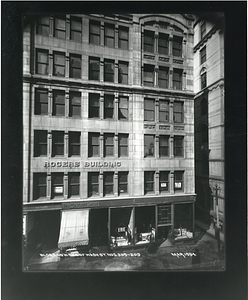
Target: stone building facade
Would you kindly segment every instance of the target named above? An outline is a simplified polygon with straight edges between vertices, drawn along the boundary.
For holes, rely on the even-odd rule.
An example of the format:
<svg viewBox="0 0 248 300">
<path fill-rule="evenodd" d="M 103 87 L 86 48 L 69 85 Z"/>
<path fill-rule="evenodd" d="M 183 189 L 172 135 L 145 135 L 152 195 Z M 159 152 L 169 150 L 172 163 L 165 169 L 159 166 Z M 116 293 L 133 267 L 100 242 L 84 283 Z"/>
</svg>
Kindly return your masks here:
<svg viewBox="0 0 248 300">
<path fill-rule="evenodd" d="M 224 138 L 224 25 L 224 17 L 220 14 L 207 14 L 197 16 L 194 25 L 194 55 L 195 101 L 195 134 L 196 186 L 196 220 L 205 224 L 205 228 L 214 234 L 217 227 L 221 230 L 221 240 L 224 241 L 224 228 L 225 195 Z"/>
<path fill-rule="evenodd" d="M 23 180 L 24 246 L 33 249 L 38 246 L 49 249 L 53 247 L 64 248 L 86 245 L 105 245 L 109 247 L 132 246 L 148 243 L 154 240 L 169 238 L 172 242 L 194 237 L 195 172 L 194 167 L 194 128 L 193 19 L 186 15 L 67 15 L 25 16 L 23 30 L 23 154 L 24 171 Z M 222 91 L 213 87 L 213 98 Z M 214 159 L 211 167 L 214 173 L 216 163 Z M 215 152 L 221 151 L 217 144 Z"/>
</svg>

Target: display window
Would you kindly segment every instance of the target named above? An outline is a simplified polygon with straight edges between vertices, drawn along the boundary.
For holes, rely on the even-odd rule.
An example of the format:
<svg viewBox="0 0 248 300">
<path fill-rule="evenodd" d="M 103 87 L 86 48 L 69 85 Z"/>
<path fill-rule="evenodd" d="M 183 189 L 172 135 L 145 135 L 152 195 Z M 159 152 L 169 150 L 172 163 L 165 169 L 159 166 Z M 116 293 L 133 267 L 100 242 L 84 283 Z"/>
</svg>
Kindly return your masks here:
<svg viewBox="0 0 248 300">
<path fill-rule="evenodd" d="M 136 245 L 150 243 L 150 242 L 155 241 L 155 206 L 151 206 L 153 207 L 136 207 L 135 210 L 135 232 L 134 241 Z"/>
</svg>

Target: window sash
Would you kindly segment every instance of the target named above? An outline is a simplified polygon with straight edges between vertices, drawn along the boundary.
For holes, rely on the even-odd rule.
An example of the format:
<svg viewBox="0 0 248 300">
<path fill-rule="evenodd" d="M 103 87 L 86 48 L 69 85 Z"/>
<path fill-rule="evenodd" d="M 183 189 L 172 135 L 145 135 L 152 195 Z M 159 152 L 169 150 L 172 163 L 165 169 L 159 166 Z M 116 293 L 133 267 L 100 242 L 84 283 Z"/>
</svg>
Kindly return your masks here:
<svg viewBox="0 0 248 300">
<path fill-rule="evenodd" d="M 206 79 L 206 72 L 202 74 L 201 77 L 201 87 L 202 89 L 206 87 L 207 83 L 206 82 L 207 77 Z"/>
<path fill-rule="evenodd" d="M 89 135 L 88 152 L 89 152 L 88 155 L 89 157 L 98 156 L 99 156 L 100 148 L 100 135 L 96 133 L 97 134 L 94 133 L 90 134 Z"/>
<path fill-rule="evenodd" d="M 154 67 L 149 65 L 145 65 L 144 68 L 144 79 L 143 81 L 145 86 L 148 86 L 153 87 L 154 85 Z"/>
<path fill-rule="evenodd" d="M 144 104 L 144 120 L 147 121 L 154 121 L 155 117 L 155 102 L 156 101 L 152 100 L 145 99 Z"/>
<path fill-rule="evenodd" d="M 128 63 L 119 63 L 118 74 L 118 83 L 128 84 Z"/>
<path fill-rule="evenodd" d="M 105 24 L 104 33 L 104 42 L 105 46 L 112 47 L 116 46 L 115 45 L 115 30 L 114 26 L 109 25 Z"/>
<path fill-rule="evenodd" d="M 89 198 L 90 196 L 99 195 L 99 173 L 88 173 L 88 194 Z"/>
<path fill-rule="evenodd" d="M 182 157 L 183 155 L 183 137 L 174 137 L 174 156 L 177 157 Z"/>
<path fill-rule="evenodd" d="M 89 94 L 89 118 L 99 118 L 100 108 L 100 95 L 98 94 Z"/>
<path fill-rule="evenodd" d="M 37 52 L 36 65 L 36 73 L 39 74 L 44 75 L 48 75 L 48 68 L 49 64 L 48 59 L 48 51 L 42 51 L 38 50 Z"/>
<path fill-rule="evenodd" d="M 119 27 L 118 38 L 119 36 L 118 47 L 125 50 L 129 49 L 128 48 L 128 42 L 129 28 L 123 27 Z"/>
<path fill-rule="evenodd" d="M 104 117 L 105 119 L 110 118 L 114 118 L 114 96 L 105 96 L 104 101 Z"/>
<path fill-rule="evenodd" d="M 90 21 L 90 32 L 89 36 L 90 40 L 90 43 L 97 45 L 100 45 L 100 23 L 98 22 L 94 22 Z"/>
<path fill-rule="evenodd" d="M 49 17 L 45 16 L 38 18 L 37 24 L 36 33 L 44 36 L 49 36 Z"/>
<path fill-rule="evenodd" d="M 69 173 L 69 197 L 75 196 L 79 196 L 80 194 L 80 174 L 78 173 Z"/>
<path fill-rule="evenodd" d="M 158 45 L 158 50 L 159 54 L 168 55 L 168 35 L 163 34 L 159 34 Z"/>
<path fill-rule="evenodd" d="M 159 121 L 162 122 L 168 122 L 169 120 L 169 105 L 168 101 L 166 101 L 160 100 L 159 103 Z"/>
<path fill-rule="evenodd" d="M 173 46 L 172 53 L 173 51 L 173 56 L 176 56 L 181 57 L 182 55 L 182 40 L 183 39 L 174 37 L 173 40 Z"/>
<path fill-rule="evenodd" d="M 175 171 L 174 176 L 175 180 L 174 178 L 174 186 L 175 190 L 183 190 L 183 172 L 179 172 Z"/>
<path fill-rule="evenodd" d="M 173 76 L 173 88 L 176 89 L 182 89 L 182 72 L 176 71 L 174 69 Z"/>
<path fill-rule="evenodd" d="M 52 187 L 52 198 L 59 197 L 63 196 L 64 192 L 63 175 L 63 173 L 55 173 L 57 174 L 52 174 L 52 179 L 51 183 Z M 57 187 L 62 187 L 62 193 L 60 192 L 55 192 L 55 191 Z"/>
<path fill-rule="evenodd" d="M 118 115 L 118 119 L 120 120 L 122 119 L 127 120 L 128 118 L 128 98 L 126 97 L 120 97 L 119 100 Z"/>
<path fill-rule="evenodd" d="M 65 114 L 65 93 L 60 91 L 54 91 L 53 96 L 53 116 L 64 116 Z"/>
<path fill-rule="evenodd" d="M 109 61 L 105 61 L 104 64 L 104 81 L 110 82 L 114 82 L 114 62 Z"/>
<path fill-rule="evenodd" d="M 159 139 L 159 156 L 161 157 L 165 157 L 169 156 L 169 137 L 167 136 L 160 136 Z"/>
<path fill-rule="evenodd" d="M 53 156 L 60 156 L 64 155 L 64 132 L 53 132 L 52 135 L 52 147 L 53 145 L 52 152 Z"/>
<path fill-rule="evenodd" d="M 69 156 L 80 156 L 80 148 L 81 144 L 80 139 L 81 136 L 80 132 L 69 132 Z"/>
<path fill-rule="evenodd" d="M 58 38 L 62 38 L 65 39 L 66 35 L 66 23 L 65 19 L 59 18 L 55 18 L 54 21 L 54 36 Z"/>
<path fill-rule="evenodd" d="M 113 156 L 114 154 L 114 134 L 105 134 L 104 137 L 104 156 Z"/>
<path fill-rule="evenodd" d="M 81 56 L 77 56 L 71 55 L 70 58 L 70 77 L 72 78 L 76 78 L 80 79 L 81 77 Z"/>
<path fill-rule="evenodd" d="M 164 69 L 160 68 L 159 67 L 158 78 L 158 86 L 164 88 L 168 88 L 168 71 Z"/>
<path fill-rule="evenodd" d="M 35 129 L 34 134 L 34 156 L 37 157 L 42 156 L 46 156 L 47 154 L 47 131 L 40 130 L 36 131 Z"/>
<path fill-rule="evenodd" d="M 150 193 L 154 193 L 154 172 L 145 172 L 144 177 L 145 181 L 144 179 L 145 194 Z"/>
<path fill-rule="evenodd" d="M 71 40 L 80 41 L 81 41 L 82 35 L 82 23 L 81 19 L 71 19 L 71 25 L 70 27 L 71 31 L 70 36 Z"/>
<path fill-rule="evenodd" d="M 202 64 L 206 61 L 206 47 L 204 47 L 200 52 L 201 65 Z"/>
<path fill-rule="evenodd" d="M 144 138 L 144 157 L 150 156 L 154 156 L 154 135 L 145 135 Z"/>
<path fill-rule="evenodd" d="M 118 175 L 118 188 L 119 194 L 127 194 L 128 192 L 128 172 L 119 172 Z"/>
<path fill-rule="evenodd" d="M 111 174 L 110 172 L 106 172 L 105 174 L 104 172 L 104 195 L 112 195 L 114 192 L 114 175 L 111 171 Z"/>
<path fill-rule="evenodd" d="M 54 54 L 54 64 L 53 75 L 56 76 L 60 76 L 64 77 L 65 75 L 65 55 L 63 54 Z"/>
<path fill-rule="evenodd" d="M 144 50 L 145 52 L 149 52 L 153 53 L 154 51 L 154 32 L 149 31 L 145 31 L 144 34 Z"/>
<path fill-rule="evenodd" d="M 119 151 L 119 157 L 123 157 L 123 156 L 127 157 L 128 155 L 128 135 L 126 134 L 119 134 L 118 138 L 119 148 L 118 153 Z"/>
<path fill-rule="evenodd" d="M 40 198 L 46 197 L 47 191 L 47 174 L 45 173 L 34 173 L 33 186 L 33 200 L 36 200 Z"/>
<path fill-rule="evenodd" d="M 48 113 L 48 91 L 46 90 L 41 90 L 37 89 L 35 92 L 35 115 L 47 115 Z"/>
</svg>

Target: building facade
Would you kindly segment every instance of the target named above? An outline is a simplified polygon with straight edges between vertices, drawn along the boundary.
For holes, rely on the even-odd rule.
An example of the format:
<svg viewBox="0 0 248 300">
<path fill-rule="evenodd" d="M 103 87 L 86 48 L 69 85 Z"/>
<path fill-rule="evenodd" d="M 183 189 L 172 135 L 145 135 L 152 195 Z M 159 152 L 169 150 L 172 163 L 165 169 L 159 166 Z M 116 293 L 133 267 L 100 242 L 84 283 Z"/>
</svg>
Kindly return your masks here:
<svg viewBox="0 0 248 300">
<path fill-rule="evenodd" d="M 23 142 L 24 175 L 23 180 L 23 223 L 24 246 L 34 249 L 38 246 L 45 249 L 56 248 L 65 249 L 69 247 L 88 245 L 104 245 L 112 248 L 144 244 L 155 240 L 168 238 L 172 241 L 194 238 L 195 171 L 194 166 L 194 128 L 193 19 L 186 15 L 66 15 L 27 16 L 24 21 L 23 32 Z"/>
<path fill-rule="evenodd" d="M 209 232 L 214 234 L 220 230 L 220 235 L 222 242 L 224 239 L 225 217 L 224 219 L 225 203 L 224 149 L 224 58 L 224 19 L 223 15 L 217 14 L 209 14 L 207 15 L 201 15 L 196 18 L 194 24 L 194 58 L 195 98 L 195 147 L 196 195 L 196 215 L 197 223 L 201 222 Z"/>
</svg>

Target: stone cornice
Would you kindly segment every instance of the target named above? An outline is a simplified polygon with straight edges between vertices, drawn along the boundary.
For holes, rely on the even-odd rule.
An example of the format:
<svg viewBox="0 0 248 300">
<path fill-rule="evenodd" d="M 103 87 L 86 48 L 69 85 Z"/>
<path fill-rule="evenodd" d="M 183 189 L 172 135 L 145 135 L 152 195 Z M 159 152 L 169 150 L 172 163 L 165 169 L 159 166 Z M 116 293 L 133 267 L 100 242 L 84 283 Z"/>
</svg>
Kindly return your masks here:
<svg viewBox="0 0 248 300">
<path fill-rule="evenodd" d="M 194 45 L 193 51 L 194 53 L 206 43 L 208 39 L 210 39 L 214 33 L 218 30 L 217 26 L 214 26 L 204 37 L 204 38 L 199 41 L 198 44 L 197 43 L 195 47 Z"/>
</svg>

